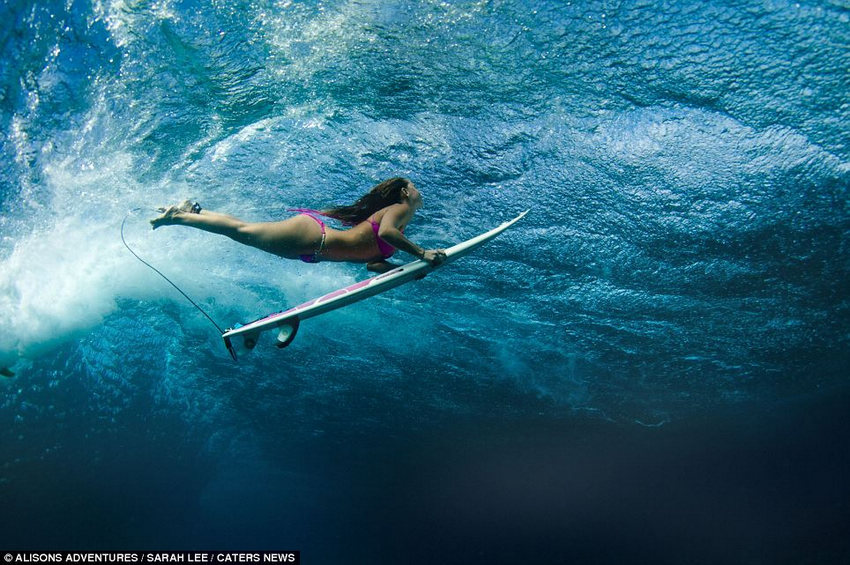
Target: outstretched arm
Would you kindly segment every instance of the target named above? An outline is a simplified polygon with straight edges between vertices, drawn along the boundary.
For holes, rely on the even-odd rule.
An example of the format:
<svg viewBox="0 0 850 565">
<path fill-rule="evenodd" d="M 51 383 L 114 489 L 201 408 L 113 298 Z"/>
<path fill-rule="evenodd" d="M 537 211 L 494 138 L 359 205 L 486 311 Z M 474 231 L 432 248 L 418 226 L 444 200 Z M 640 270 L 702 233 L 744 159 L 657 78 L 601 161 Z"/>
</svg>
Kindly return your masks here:
<svg viewBox="0 0 850 565">
<path fill-rule="evenodd" d="M 396 248 L 411 254 L 436 266 L 442 263 L 446 258 L 444 250 L 440 249 L 427 250 L 411 241 L 397 227 L 403 225 L 413 216 L 413 211 L 405 204 L 397 204 L 387 209 L 383 216 L 379 227 L 378 236 Z"/>
</svg>

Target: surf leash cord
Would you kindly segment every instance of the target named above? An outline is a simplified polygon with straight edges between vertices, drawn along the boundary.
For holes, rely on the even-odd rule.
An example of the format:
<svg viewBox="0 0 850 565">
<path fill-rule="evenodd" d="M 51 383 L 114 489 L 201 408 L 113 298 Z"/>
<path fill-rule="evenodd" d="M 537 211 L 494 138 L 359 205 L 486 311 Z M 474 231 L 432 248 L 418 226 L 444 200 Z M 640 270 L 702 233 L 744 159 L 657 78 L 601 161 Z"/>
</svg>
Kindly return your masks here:
<svg viewBox="0 0 850 565">
<path fill-rule="evenodd" d="M 124 230 L 126 222 L 131 214 L 142 208 L 136 208 L 127 213 L 124 218 L 121 225 L 121 239 L 123 244 L 133 256 L 156 273 L 166 281 L 174 288 L 199 311 L 207 318 L 218 331 L 221 334 L 226 333 L 222 329 L 213 319 L 208 313 L 162 272 L 138 255 L 128 244 L 125 239 Z"/>
</svg>

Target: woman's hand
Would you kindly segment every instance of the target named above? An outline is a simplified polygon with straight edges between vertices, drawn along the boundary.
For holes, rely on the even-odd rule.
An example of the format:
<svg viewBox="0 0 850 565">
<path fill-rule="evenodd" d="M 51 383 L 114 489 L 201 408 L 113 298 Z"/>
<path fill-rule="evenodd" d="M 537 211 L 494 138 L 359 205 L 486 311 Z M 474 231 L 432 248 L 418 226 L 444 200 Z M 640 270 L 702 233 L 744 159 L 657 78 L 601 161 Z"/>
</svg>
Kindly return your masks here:
<svg viewBox="0 0 850 565">
<path fill-rule="evenodd" d="M 442 249 L 437 249 L 433 250 L 425 250 L 423 253 L 421 258 L 434 266 L 439 266 L 445 261 L 447 257 L 445 251 Z"/>
</svg>

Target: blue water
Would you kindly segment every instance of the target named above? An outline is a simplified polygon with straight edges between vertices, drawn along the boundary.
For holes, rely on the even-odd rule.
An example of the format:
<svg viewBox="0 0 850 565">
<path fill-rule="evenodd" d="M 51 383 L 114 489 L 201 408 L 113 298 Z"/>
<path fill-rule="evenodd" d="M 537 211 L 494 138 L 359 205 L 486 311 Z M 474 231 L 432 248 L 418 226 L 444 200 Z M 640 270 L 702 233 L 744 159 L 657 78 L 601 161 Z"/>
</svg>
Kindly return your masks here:
<svg viewBox="0 0 850 565">
<path fill-rule="evenodd" d="M 850 562 L 850 393 L 846 368 L 850 363 L 850 9 L 840 0 L 737 2 L 545 2 L 178 0 L 4 0 L 0 9 L 0 364 L 17 374 L 0 380 L 0 549 L 300 549 L 306 563 L 825 563 Z M 284 217 L 286 207 L 350 202 L 377 181 L 396 174 L 412 177 L 426 201 L 407 235 L 427 247 L 447 246 L 482 232 L 530 207 L 529 217 L 479 251 L 421 281 L 303 324 L 297 339 L 283 352 L 265 341 L 234 364 L 207 320 L 121 246 L 118 229 L 128 209 L 127 240 L 225 325 L 248 321 L 366 277 L 358 265 L 289 263 L 210 234 L 177 228 L 149 231 L 153 207 L 187 198 L 255 221 Z"/>
</svg>

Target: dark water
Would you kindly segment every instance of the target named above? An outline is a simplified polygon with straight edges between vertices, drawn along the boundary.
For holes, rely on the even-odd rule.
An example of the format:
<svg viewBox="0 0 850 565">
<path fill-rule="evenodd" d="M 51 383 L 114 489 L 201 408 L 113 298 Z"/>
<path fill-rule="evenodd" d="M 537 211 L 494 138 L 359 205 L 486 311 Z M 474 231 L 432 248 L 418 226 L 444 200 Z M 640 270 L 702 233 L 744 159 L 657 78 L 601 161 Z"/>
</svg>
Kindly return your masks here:
<svg viewBox="0 0 850 565">
<path fill-rule="evenodd" d="M 850 420 L 850 308 L 850 154 L 850 9 L 844 2 L 365 2 L 71 0 L 41 3 L 7 0 L 0 8 L 0 363 L 17 373 L 1 381 L 0 549 L 300 549 L 306 563 L 840 563 L 850 561 Z M 292 347 L 279 352 L 267 340 L 234 365 L 207 320 L 122 248 L 118 230 L 127 211 L 194 198 L 206 206 L 258 221 L 283 217 L 287 208 L 351 201 L 374 183 L 395 174 L 412 177 L 426 198 L 408 236 L 427 247 L 465 240 L 530 207 L 530 216 L 483 249 L 414 284 L 304 323 Z M 361 266 L 285 262 L 211 235 L 177 228 L 149 231 L 144 210 L 128 217 L 127 240 L 225 325 L 256 318 L 366 277 Z"/>
</svg>

